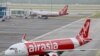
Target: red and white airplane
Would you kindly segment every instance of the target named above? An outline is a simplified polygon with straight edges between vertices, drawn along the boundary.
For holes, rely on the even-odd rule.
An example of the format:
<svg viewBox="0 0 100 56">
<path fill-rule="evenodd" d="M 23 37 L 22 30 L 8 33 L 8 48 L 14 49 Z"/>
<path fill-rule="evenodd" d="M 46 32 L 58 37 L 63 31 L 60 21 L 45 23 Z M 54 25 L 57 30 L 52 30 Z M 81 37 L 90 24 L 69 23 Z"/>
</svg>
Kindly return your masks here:
<svg viewBox="0 0 100 56">
<path fill-rule="evenodd" d="M 61 16 L 68 15 L 68 10 L 67 12 L 68 8 L 68 5 L 65 5 L 63 9 L 62 9 L 58 12 L 56 12 L 52 11 L 54 12 L 49 11 L 37 10 L 38 11 L 34 10 L 31 10 L 30 12 L 30 16 L 34 17 L 37 16 L 39 17 L 37 18 L 48 19 L 48 17 L 56 17 Z M 27 19 L 27 16 L 26 17 Z"/>
<path fill-rule="evenodd" d="M 81 29 L 79 33 L 75 38 L 71 38 L 57 39 L 50 40 L 40 41 L 27 41 L 25 40 L 26 34 L 24 34 L 22 38 L 22 42 L 20 43 L 15 44 L 11 46 L 6 50 L 5 51 L 5 55 L 8 56 L 33 56 L 37 55 L 42 56 L 60 56 L 64 51 L 69 50 L 74 50 L 74 49 L 83 45 L 84 45 L 92 40 L 93 39 L 89 38 L 88 34 L 89 34 L 90 23 L 90 19 L 87 19 L 85 23 Z"/>
</svg>

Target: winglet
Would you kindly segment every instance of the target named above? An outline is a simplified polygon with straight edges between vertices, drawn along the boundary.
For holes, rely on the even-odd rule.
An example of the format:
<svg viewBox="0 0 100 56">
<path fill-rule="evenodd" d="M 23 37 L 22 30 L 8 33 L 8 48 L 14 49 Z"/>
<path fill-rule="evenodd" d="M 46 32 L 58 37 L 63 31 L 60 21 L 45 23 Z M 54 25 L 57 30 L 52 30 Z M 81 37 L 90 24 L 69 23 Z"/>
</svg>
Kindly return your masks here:
<svg viewBox="0 0 100 56">
<path fill-rule="evenodd" d="M 22 38 L 22 42 L 26 42 L 26 39 L 25 41 L 26 37 L 26 34 L 23 34 Z"/>
</svg>

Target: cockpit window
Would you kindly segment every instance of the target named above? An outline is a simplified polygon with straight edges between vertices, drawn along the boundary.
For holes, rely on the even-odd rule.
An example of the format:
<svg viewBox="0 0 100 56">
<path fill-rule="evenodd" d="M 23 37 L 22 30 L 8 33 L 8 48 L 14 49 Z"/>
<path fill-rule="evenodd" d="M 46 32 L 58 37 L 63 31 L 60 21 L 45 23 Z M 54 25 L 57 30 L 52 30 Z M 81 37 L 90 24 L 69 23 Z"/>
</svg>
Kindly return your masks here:
<svg viewBox="0 0 100 56">
<path fill-rule="evenodd" d="M 10 50 L 17 50 L 17 48 L 10 48 Z"/>
<path fill-rule="evenodd" d="M 19 52 L 17 50 L 17 48 L 11 48 L 13 47 L 9 48 L 9 50 L 15 51 L 15 53 Z"/>
</svg>

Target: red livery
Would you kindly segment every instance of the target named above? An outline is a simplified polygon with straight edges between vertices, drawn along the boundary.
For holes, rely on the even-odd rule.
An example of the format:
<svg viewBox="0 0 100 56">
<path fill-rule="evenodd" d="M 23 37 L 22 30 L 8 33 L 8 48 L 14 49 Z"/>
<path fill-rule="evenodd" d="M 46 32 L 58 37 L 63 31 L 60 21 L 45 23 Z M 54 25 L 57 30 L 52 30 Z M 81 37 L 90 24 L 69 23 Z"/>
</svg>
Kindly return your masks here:
<svg viewBox="0 0 100 56">
<path fill-rule="evenodd" d="M 32 56 L 36 55 L 43 56 L 59 56 L 66 50 L 72 50 L 85 44 L 91 41 L 92 39 L 88 37 L 89 30 L 90 26 L 90 19 L 87 19 L 84 25 L 81 29 L 79 33 L 75 38 L 71 38 L 57 39 L 50 40 L 38 41 L 26 41 L 25 39 L 26 35 L 27 34 L 23 35 L 22 42 L 20 43 L 15 44 L 11 46 L 5 51 L 5 55 L 8 56 L 17 56 L 15 55 L 20 56 Z"/>
</svg>

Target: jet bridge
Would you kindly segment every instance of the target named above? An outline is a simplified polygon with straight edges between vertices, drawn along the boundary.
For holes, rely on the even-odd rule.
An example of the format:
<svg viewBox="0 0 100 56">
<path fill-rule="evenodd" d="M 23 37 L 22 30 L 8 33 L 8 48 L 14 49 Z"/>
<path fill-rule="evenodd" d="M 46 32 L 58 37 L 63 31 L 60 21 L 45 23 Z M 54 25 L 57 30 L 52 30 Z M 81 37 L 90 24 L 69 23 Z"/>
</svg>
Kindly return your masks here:
<svg viewBox="0 0 100 56">
<path fill-rule="evenodd" d="M 0 18 L 4 18 L 2 17 L 6 15 L 6 9 L 8 8 L 4 7 L 0 7 Z"/>
</svg>

